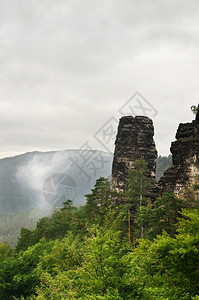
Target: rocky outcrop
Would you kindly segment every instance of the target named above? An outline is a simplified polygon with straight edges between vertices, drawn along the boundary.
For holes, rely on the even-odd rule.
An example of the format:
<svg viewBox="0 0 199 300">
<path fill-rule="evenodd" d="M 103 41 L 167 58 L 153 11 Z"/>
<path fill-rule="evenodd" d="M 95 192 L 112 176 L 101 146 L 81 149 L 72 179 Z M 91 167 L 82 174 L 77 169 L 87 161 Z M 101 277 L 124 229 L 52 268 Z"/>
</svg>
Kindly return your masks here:
<svg viewBox="0 0 199 300">
<path fill-rule="evenodd" d="M 168 169 L 158 183 L 160 193 L 160 197 L 163 192 L 169 192 L 173 193 L 178 197 L 183 198 L 186 191 L 189 186 L 196 182 L 196 176 L 199 176 L 199 114 L 197 114 L 195 120 L 191 123 L 179 124 L 176 135 L 176 141 L 172 142 L 170 150 L 172 154 L 173 160 L 173 166 Z"/>
<path fill-rule="evenodd" d="M 154 129 L 152 120 L 150 118 L 143 116 L 125 116 L 120 119 L 118 131 L 115 143 L 115 148 L 113 164 L 112 169 L 112 178 L 113 188 L 119 192 L 122 193 L 126 184 L 128 175 L 128 170 L 134 168 L 134 162 L 142 157 L 146 160 L 148 167 L 148 172 L 146 175 L 150 178 L 151 182 L 155 180 L 155 173 L 156 165 L 155 161 L 157 157 L 157 153 L 154 140 L 153 138 L 154 134 Z"/>
</svg>

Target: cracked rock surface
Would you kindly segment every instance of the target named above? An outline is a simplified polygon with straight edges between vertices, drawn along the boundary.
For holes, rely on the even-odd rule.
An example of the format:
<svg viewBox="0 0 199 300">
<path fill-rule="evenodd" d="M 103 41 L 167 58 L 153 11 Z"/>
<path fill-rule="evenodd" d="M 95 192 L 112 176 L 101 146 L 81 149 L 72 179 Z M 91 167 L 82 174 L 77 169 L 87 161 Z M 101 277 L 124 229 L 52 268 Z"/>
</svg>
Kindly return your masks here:
<svg viewBox="0 0 199 300">
<path fill-rule="evenodd" d="M 116 138 L 115 145 L 115 149 L 112 170 L 112 176 L 113 188 L 122 193 L 124 190 L 125 185 L 127 181 L 128 171 L 129 169 L 133 169 L 135 161 L 143 157 L 147 163 L 149 172 L 146 175 L 150 178 L 151 182 L 155 180 L 155 173 L 156 165 L 155 161 L 157 157 L 157 153 L 155 143 L 153 138 L 154 134 L 154 128 L 152 120 L 150 118 L 143 116 L 125 116 L 120 119 L 118 128 L 118 132 Z"/>
</svg>

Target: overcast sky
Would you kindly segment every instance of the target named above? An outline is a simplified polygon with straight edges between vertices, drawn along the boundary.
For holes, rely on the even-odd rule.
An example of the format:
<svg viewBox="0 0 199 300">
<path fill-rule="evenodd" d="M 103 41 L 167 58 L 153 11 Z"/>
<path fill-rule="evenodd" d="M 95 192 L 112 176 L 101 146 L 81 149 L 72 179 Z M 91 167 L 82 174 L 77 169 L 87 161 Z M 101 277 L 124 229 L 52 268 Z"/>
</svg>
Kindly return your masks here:
<svg viewBox="0 0 199 300">
<path fill-rule="evenodd" d="M 105 136 L 100 135 L 100 131 L 122 116 L 121 107 L 138 91 L 146 100 L 140 100 L 154 120 L 155 132 L 155 140 L 159 154 L 164 155 L 169 154 L 170 143 L 174 140 L 179 122 L 192 122 L 193 116 L 190 106 L 199 102 L 199 0 L 54 0 L 0 0 L 0 157 L 4 157 L 35 150 L 42 151 L 75 148 L 80 148 L 87 140 L 90 148 L 102 150 L 112 150 L 105 146 Z M 137 115 L 145 112 L 137 107 L 135 96 L 130 103 Z"/>
</svg>

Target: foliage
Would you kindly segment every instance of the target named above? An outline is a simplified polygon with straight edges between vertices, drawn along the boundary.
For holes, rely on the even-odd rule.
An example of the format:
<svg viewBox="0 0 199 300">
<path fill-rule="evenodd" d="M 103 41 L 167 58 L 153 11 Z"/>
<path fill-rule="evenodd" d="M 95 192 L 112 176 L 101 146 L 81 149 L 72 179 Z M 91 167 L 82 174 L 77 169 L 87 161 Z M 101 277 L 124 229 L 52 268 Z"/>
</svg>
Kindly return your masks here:
<svg viewBox="0 0 199 300">
<path fill-rule="evenodd" d="M 128 180 L 125 192 L 125 195 L 128 199 L 129 204 L 135 209 L 142 206 L 146 204 L 146 198 L 147 190 L 150 186 L 150 184 L 149 180 L 146 175 L 147 171 L 147 165 L 146 161 L 142 158 L 139 160 L 135 161 L 134 169 L 133 170 L 129 170 L 129 173 Z"/>
<path fill-rule="evenodd" d="M 97 179 L 96 183 L 90 194 L 85 195 L 87 201 L 85 206 L 86 216 L 88 220 L 87 220 L 90 224 L 99 223 L 103 223 L 103 220 L 104 216 L 109 209 L 113 201 L 113 192 L 111 191 L 110 184 L 106 178 L 100 177 L 101 178 Z"/>
<path fill-rule="evenodd" d="M 15 157 L 8 158 L 0 160 L 0 187 L 1 191 L 0 198 L 0 209 L 1 213 L 0 218 L 0 242 L 8 241 L 10 245 L 14 248 L 16 246 L 18 238 L 20 235 L 20 231 L 23 227 L 28 229 L 32 231 L 35 227 L 38 220 L 44 216 L 49 215 L 50 212 L 41 210 L 37 207 L 38 203 L 34 203 L 38 197 L 31 189 L 31 188 L 24 184 L 20 184 L 13 175 L 17 173 L 20 167 L 25 165 L 29 163 L 35 156 L 42 160 L 46 157 L 50 158 L 53 153 L 42 153 L 35 152 L 29 153 Z M 156 175 L 158 176 L 162 175 L 164 170 L 170 165 L 170 158 L 159 156 L 156 162 Z M 82 185 L 85 189 L 85 185 L 83 182 Z M 81 216 L 83 215 L 83 211 L 81 211 Z M 73 173 L 73 178 L 75 175 Z M 76 229 L 79 230 L 79 227 Z"/>
<path fill-rule="evenodd" d="M 184 210 L 182 215 L 186 218 L 181 219 L 178 225 L 178 234 L 173 238 L 169 236 L 166 232 L 159 236 L 152 242 L 145 240 L 140 241 L 140 245 L 131 256 L 133 264 L 140 270 L 139 277 L 144 279 L 143 299 L 153 299 L 154 295 L 158 299 L 170 299 L 174 300 L 181 299 L 191 299 L 197 295 L 199 290 L 199 230 L 199 213 L 197 210 L 193 211 L 188 211 Z M 156 291 L 159 291 L 159 295 L 156 295 Z"/>
<path fill-rule="evenodd" d="M 41 285 L 37 290 L 37 296 L 32 299 L 63 299 L 90 299 L 132 299 L 132 297 L 136 292 L 133 286 L 129 285 L 124 279 L 126 275 L 126 262 L 123 257 L 127 250 L 126 244 L 121 244 L 121 232 L 110 228 L 109 224 L 102 226 L 96 225 L 91 226 L 88 230 L 88 236 L 86 236 L 79 247 L 74 246 L 75 241 L 69 243 L 69 239 L 64 240 L 61 242 L 57 242 L 58 244 L 46 258 L 45 256 L 45 265 L 42 261 L 39 266 L 39 270 L 44 270 L 41 274 Z M 49 264 L 49 258 L 53 260 L 53 264 L 50 260 L 50 265 L 55 267 L 52 269 L 46 268 Z M 64 257 L 63 253 L 69 253 L 71 254 Z M 113 226 L 114 228 L 114 219 L 112 219 Z M 64 247 L 67 251 L 63 251 Z"/>
<path fill-rule="evenodd" d="M 176 229 L 175 225 L 176 225 L 178 220 L 181 216 L 181 211 L 184 206 L 184 203 L 182 199 L 178 198 L 176 198 L 174 194 L 165 193 L 161 198 L 157 198 L 154 204 L 149 206 L 145 209 L 145 213 L 143 217 L 148 226 L 147 231 L 147 237 L 151 239 L 162 233 L 163 230 L 170 234 L 172 237 L 176 233 Z"/>
<path fill-rule="evenodd" d="M 199 105 L 195 106 L 196 105 L 192 105 L 191 108 L 192 111 L 196 116 L 199 110 Z"/>
<path fill-rule="evenodd" d="M 17 297 L 24 296 L 28 296 L 33 293 L 36 286 L 39 282 L 39 277 L 34 271 L 42 255 L 48 251 L 52 245 L 47 243 L 44 239 L 38 243 L 34 246 L 23 252 L 22 251 L 19 255 L 15 255 L 8 247 L 7 253 L 7 257 L 2 258 L 0 265 L 0 299 L 12 299 L 13 296 Z"/>
<path fill-rule="evenodd" d="M 156 160 L 156 179 L 157 181 L 162 177 L 164 173 L 172 164 L 172 156 L 171 154 L 167 156 L 161 156 L 160 154 Z"/>
<path fill-rule="evenodd" d="M 10 245 L 14 248 L 16 246 L 20 232 L 23 227 L 27 229 L 32 230 L 34 229 L 37 221 L 45 214 L 46 214 L 46 211 L 36 210 L 30 210 L 26 211 L 22 211 L 17 213 L 7 214 L 1 214 L 0 217 L 0 242 L 7 241 L 8 241 Z"/>
<path fill-rule="evenodd" d="M 142 158 L 136 161 L 133 170 L 129 170 L 128 179 L 124 195 L 125 199 L 125 204 L 128 210 L 128 220 L 129 240 L 130 240 L 131 232 L 134 240 L 134 236 L 139 237 L 144 237 L 144 221 L 143 217 L 142 208 L 147 205 L 147 191 L 151 185 L 149 180 L 147 176 L 147 162 Z"/>
<path fill-rule="evenodd" d="M 199 176 L 196 176 L 196 177 L 193 184 L 189 185 L 184 195 L 184 199 L 185 199 L 184 203 L 187 208 L 199 209 Z"/>
<path fill-rule="evenodd" d="M 72 201 L 68 200 L 64 204 L 63 208 L 58 211 L 54 211 L 50 216 L 42 217 L 37 223 L 35 230 L 31 231 L 25 228 L 21 228 L 21 233 L 16 246 L 16 251 L 26 250 L 30 246 L 36 244 L 41 238 L 45 238 L 47 240 L 54 240 L 58 238 L 63 238 L 66 234 L 72 228 L 77 231 L 80 226 L 78 222 L 77 208 L 72 205 Z"/>
<path fill-rule="evenodd" d="M 62 209 L 52 212 L 51 216 L 41 218 L 38 222 L 35 230 L 31 231 L 23 227 L 17 246 L 14 250 L 5 242 L 0 245 L 0 300 L 13 299 L 45 299 L 60 300 L 64 299 L 97 300 L 155 300 L 198 300 L 199 293 L 199 211 L 195 209 L 184 209 L 189 205 L 187 200 L 183 201 L 170 194 L 165 194 L 162 198 L 156 199 L 155 203 L 150 204 L 146 196 L 146 190 L 150 186 L 145 176 L 147 171 L 145 161 L 139 161 L 129 180 L 125 196 L 126 202 L 121 206 L 116 206 L 115 195 L 111 189 L 110 184 L 105 178 L 99 178 L 95 186 L 87 196 L 87 204 L 77 210 L 70 200 L 66 201 Z M 131 209 L 131 232 L 142 238 L 138 239 L 134 244 L 128 242 L 126 235 L 126 226 L 128 222 L 127 210 Z M 140 235 L 143 227 L 144 236 Z M 196 185 L 192 189 L 199 189 Z"/>
</svg>

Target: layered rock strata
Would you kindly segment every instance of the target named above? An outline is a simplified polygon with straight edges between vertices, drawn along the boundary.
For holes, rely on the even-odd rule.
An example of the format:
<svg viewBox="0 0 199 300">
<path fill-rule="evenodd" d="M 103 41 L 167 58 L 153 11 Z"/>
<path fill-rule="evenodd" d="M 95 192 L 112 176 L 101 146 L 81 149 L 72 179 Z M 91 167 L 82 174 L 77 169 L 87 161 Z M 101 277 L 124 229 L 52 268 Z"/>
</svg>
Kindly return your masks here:
<svg viewBox="0 0 199 300">
<path fill-rule="evenodd" d="M 197 177 L 199 174 L 199 114 L 197 114 L 195 120 L 191 123 L 179 124 L 176 135 L 176 141 L 172 142 L 170 150 L 172 154 L 173 166 L 166 170 L 163 177 L 160 180 L 158 184 L 160 193 L 160 197 L 163 192 L 169 192 L 173 193 L 178 197 L 183 198 L 187 190 L 192 184 L 196 183 Z"/>
<path fill-rule="evenodd" d="M 143 116 L 125 116 L 120 119 L 118 131 L 115 143 L 115 148 L 113 164 L 112 169 L 112 178 L 113 188 L 118 192 L 123 193 L 125 186 L 127 182 L 128 174 L 128 170 L 134 168 L 135 161 L 143 157 L 147 163 L 148 167 L 148 173 L 146 174 L 150 179 L 153 183 L 155 180 L 155 173 L 156 165 L 155 161 L 157 157 L 157 153 L 154 140 L 153 138 L 154 134 L 154 129 L 152 120 L 150 118 Z"/>
</svg>

